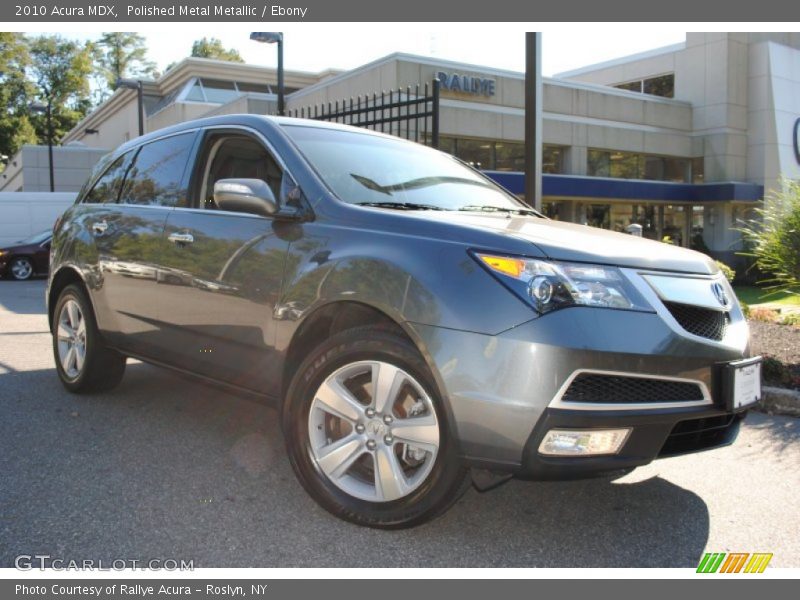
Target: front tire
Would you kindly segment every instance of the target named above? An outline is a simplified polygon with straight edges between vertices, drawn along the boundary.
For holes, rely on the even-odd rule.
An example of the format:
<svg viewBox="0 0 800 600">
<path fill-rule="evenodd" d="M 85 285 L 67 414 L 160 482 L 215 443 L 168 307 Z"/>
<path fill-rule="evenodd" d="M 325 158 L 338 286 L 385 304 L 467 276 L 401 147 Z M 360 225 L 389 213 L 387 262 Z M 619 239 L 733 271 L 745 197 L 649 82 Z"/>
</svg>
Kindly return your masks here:
<svg viewBox="0 0 800 600">
<path fill-rule="evenodd" d="M 468 485 L 466 471 L 459 460 L 455 441 L 449 430 L 447 416 L 430 372 L 416 348 L 401 336 L 380 328 L 362 327 L 337 334 L 313 350 L 300 367 L 292 381 L 282 410 L 282 424 L 291 463 L 301 484 L 321 506 L 336 516 L 361 525 L 379 528 L 403 528 L 418 525 L 439 515 L 456 502 Z"/>
<path fill-rule="evenodd" d="M 59 378 L 66 389 L 73 393 L 97 392 L 110 390 L 119 384 L 124 374 L 126 363 L 126 357 L 105 346 L 98 330 L 90 302 L 83 289 L 76 285 L 68 285 L 61 293 L 55 306 L 52 336 L 55 362 Z"/>
</svg>

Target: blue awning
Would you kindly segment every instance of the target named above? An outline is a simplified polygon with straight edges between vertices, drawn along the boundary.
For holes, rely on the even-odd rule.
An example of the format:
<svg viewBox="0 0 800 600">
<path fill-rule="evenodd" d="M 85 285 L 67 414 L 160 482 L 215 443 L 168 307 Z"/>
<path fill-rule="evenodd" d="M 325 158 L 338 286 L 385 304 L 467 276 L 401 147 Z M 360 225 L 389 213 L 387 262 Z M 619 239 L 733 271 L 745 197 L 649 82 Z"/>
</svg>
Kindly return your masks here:
<svg viewBox="0 0 800 600">
<path fill-rule="evenodd" d="M 698 184 L 592 177 L 584 176 L 543 174 L 542 179 L 542 197 L 559 197 L 591 200 L 595 199 L 641 201 L 657 201 L 673 203 L 737 202 L 755 202 L 763 199 L 764 189 L 761 185 L 739 182 L 722 182 Z M 484 171 L 485 174 L 510 191 L 515 194 L 523 194 L 525 175 L 521 172 L 493 171 Z"/>
</svg>

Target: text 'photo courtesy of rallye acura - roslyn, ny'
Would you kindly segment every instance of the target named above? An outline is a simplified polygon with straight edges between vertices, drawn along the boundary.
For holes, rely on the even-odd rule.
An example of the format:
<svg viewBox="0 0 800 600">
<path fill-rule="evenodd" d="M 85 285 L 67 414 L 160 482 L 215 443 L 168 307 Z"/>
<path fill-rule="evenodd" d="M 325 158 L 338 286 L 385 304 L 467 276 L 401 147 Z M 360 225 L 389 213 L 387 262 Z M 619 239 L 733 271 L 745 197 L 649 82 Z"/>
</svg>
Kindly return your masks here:
<svg viewBox="0 0 800 600">
<path fill-rule="evenodd" d="M 300 482 L 319 504 L 340 518 L 371 527 L 394 528 L 418 525 L 446 511 L 470 482 L 485 490 L 511 476 L 526 479 L 566 479 L 623 473 L 658 458 L 720 447 L 734 441 L 745 412 L 760 396 L 760 358 L 751 356 L 748 327 L 730 285 L 709 256 L 663 243 L 545 218 L 469 166 L 448 155 L 414 143 L 352 127 L 289 118 L 233 115 L 188 122 L 129 141 L 100 161 L 75 203 L 55 225 L 47 297 L 57 372 L 66 389 L 76 393 L 109 390 L 121 382 L 128 356 L 171 368 L 271 400 L 279 409 L 289 459 Z"/>
</svg>

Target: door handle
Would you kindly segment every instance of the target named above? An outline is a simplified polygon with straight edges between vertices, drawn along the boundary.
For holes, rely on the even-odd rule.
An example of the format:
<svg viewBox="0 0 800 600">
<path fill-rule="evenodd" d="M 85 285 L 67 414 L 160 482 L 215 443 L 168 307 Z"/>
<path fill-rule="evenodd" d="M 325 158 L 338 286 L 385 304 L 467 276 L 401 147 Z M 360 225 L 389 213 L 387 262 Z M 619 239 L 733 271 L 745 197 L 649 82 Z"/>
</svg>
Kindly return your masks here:
<svg viewBox="0 0 800 600">
<path fill-rule="evenodd" d="M 103 235 L 108 228 L 108 223 L 104 220 L 102 221 L 93 223 L 91 227 L 93 232 L 96 236 Z"/>
<path fill-rule="evenodd" d="M 191 234 L 187 233 L 173 233 L 168 236 L 168 241 L 178 244 L 189 244 L 194 242 L 194 238 Z"/>
</svg>

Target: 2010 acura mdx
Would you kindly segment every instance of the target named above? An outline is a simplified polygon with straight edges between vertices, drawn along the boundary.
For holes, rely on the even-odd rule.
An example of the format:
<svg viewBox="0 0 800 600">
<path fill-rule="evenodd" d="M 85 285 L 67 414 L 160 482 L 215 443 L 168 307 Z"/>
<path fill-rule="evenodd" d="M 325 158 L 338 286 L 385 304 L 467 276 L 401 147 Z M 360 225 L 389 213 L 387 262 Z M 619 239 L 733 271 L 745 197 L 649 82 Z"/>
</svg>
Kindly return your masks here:
<svg viewBox="0 0 800 600">
<path fill-rule="evenodd" d="M 301 484 L 327 511 L 355 523 L 384 528 L 417 525 L 443 512 L 456 501 L 470 479 L 485 489 L 508 475 L 533 479 L 572 478 L 629 470 L 658 458 L 730 444 L 746 410 L 760 395 L 760 359 L 750 354 L 748 327 L 728 282 L 708 256 L 654 241 L 545 218 L 476 171 L 446 154 L 397 138 L 345 126 L 285 118 L 233 115 L 184 123 L 128 142 L 100 162 L 74 204 L 56 224 L 47 297 L 57 373 L 71 392 L 107 390 L 121 382 L 127 356 L 162 365 L 274 400 L 279 406 L 288 455 Z"/>
</svg>

